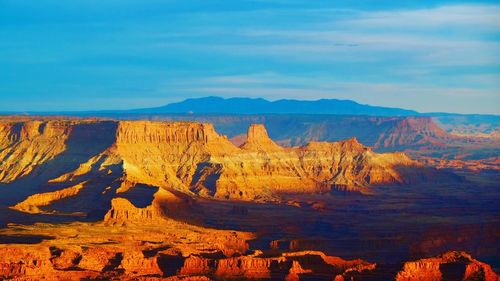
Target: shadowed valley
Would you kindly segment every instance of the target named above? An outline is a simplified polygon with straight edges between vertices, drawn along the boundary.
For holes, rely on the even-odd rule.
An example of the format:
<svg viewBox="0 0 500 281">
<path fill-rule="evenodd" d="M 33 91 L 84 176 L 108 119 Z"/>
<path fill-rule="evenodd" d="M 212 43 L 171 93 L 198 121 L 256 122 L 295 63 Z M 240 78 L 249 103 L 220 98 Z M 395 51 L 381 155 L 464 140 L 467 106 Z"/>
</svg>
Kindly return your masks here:
<svg viewBox="0 0 500 281">
<path fill-rule="evenodd" d="M 494 181 L 496 174 L 478 178 L 467 173 L 458 175 L 447 169 L 439 169 L 399 152 L 377 153 L 354 137 L 329 143 L 311 139 L 298 146 L 282 146 L 269 137 L 266 128 L 259 124 L 250 124 L 241 143 L 236 145 L 227 137 L 218 133 L 212 124 L 195 122 L 127 121 L 41 118 L 37 121 L 12 117 L 0 122 L 0 185 L 2 197 L 0 221 L 5 228 L 0 230 L 0 273 L 3 278 L 39 277 L 50 274 L 62 280 L 69 277 L 90 278 L 109 278 L 217 280 L 235 279 L 308 280 L 416 280 L 416 276 L 442 277 L 455 274 L 465 280 L 471 276 L 486 280 L 496 280 L 497 276 L 488 263 L 498 267 L 498 249 L 492 247 L 498 240 L 498 208 L 495 203 L 498 197 Z M 391 136 L 386 143 L 399 143 L 402 138 Z"/>
</svg>

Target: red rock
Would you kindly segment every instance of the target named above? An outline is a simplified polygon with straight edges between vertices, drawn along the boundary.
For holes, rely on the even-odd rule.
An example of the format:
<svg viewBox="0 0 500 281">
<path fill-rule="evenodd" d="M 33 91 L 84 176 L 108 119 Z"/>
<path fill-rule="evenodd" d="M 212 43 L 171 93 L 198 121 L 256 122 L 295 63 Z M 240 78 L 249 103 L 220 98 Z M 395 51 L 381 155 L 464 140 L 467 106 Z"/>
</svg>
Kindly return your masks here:
<svg viewBox="0 0 500 281">
<path fill-rule="evenodd" d="M 424 281 L 441 280 L 446 275 L 451 275 L 462 280 L 476 280 L 495 281 L 500 280 L 498 275 L 492 270 L 490 266 L 474 259 L 469 254 L 462 252 L 448 252 L 438 257 L 423 259 L 405 263 L 402 270 L 397 274 L 396 279 L 398 281 Z M 451 269 L 447 269 L 448 265 Z"/>
</svg>

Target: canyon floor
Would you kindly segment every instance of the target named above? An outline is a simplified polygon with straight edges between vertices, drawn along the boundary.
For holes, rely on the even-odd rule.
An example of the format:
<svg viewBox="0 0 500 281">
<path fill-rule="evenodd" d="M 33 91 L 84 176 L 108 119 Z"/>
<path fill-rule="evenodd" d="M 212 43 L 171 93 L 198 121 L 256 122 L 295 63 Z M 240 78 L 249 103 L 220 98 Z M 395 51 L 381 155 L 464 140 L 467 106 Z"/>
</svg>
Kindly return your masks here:
<svg viewBox="0 0 500 281">
<path fill-rule="evenodd" d="M 22 280 L 52 279 L 65 280 L 69 278 L 150 280 L 171 279 L 201 280 L 205 277 L 216 280 L 266 279 L 279 280 L 337 280 L 395 280 L 462 280 L 442 277 L 448 275 L 466 276 L 468 264 L 484 266 L 490 277 L 469 280 L 498 280 L 494 272 L 499 270 L 499 210 L 496 186 L 486 181 L 481 183 L 473 182 L 459 186 L 410 186 L 396 190 L 392 187 L 378 187 L 369 194 L 358 194 L 334 192 L 314 195 L 286 196 L 281 203 L 259 203 L 202 199 L 191 200 L 188 204 L 180 205 L 165 218 L 150 220 L 133 217 L 134 206 L 124 206 L 130 213 L 129 217 L 111 217 L 109 213 L 104 219 L 43 215 L 32 220 L 46 223 L 25 224 L 22 218 L 0 230 L 0 248 L 3 274 Z M 419 264 L 419 260 L 434 257 L 438 266 L 432 270 Z M 443 261 L 441 255 L 446 253 L 460 256 L 452 261 Z M 448 264 L 451 269 L 446 273 L 439 264 Z M 466 261 L 463 255 L 473 256 L 474 262 Z M 18 268 L 7 269 L 6 264 L 17 264 Z M 497 174 L 487 178 L 492 181 L 498 178 Z M 7 215 L 3 220 L 13 220 L 13 216 Z"/>
<path fill-rule="evenodd" d="M 235 146 L 207 125 L 196 123 L 83 121 L 65 120 L 54 122 L 9 121 L 2 124 L 0 134 L 2 163 L 0 172 L 0 279 L 31 280 L 339 280 L 499 280 L 497 273 L 500 269 L 500 214 L 498 185 L 500 174 L 496 169 L 458 169 L 453 166 L 429 167 L 398 153 L 378 154 L 353 139 L 334 143 L 319 142 L 296 148 L 281 148 L 272 141 L 261 126 L 250 126 L 246 142 L 240 147 Z M 233 178 L 238 179 L 239 185 L 234 185 Z"/>
</svg>

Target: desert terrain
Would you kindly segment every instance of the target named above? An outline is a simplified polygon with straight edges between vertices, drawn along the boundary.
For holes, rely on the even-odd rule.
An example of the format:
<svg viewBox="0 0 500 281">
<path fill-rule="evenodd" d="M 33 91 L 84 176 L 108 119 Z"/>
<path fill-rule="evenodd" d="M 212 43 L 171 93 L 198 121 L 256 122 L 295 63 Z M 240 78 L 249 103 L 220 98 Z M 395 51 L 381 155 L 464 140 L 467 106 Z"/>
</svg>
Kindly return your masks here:
<svg viewBox="0 0 500 281">
<path fill-rule="evenodd" d="M 263 122 L 250 123 L 243 135 L 236 132 L 228 136 L 218 131 L 229 130 L 219 124 L 228 117 L 204 117 L 196 121 L 155 121 L 88 118 L 4 116 L 0 122 L 0 209 L 0 278 L 19 280 L 117 279 L 124 280 L 488 280 L 498 280 L 499 252 L 498 160 L 466 159 L 456 154 L 447 158 L 442 155 L 458 149 L 475 152 L 480 148 L 495 147 L 495 141 L 482 146 L 481 139 L 459 137 L 443 130 L 428 118 L 360 119 L 372 123 L 396 122 L 396 126 L 370 141 L 360 135 L 334 141 L 320 137 L 302 136 L 272 139 Z M 323 134 L 314 127 L 308 131 Z"/>
</svg>

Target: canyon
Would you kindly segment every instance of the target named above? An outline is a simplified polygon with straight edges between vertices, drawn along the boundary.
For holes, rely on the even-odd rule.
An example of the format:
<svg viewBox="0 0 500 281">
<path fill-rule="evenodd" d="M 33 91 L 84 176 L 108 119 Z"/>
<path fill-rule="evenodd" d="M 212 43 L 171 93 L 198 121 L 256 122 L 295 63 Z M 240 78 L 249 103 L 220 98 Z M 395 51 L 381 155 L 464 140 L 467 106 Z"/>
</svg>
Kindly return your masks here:
<svg viewBox="0 0 500 281">
<path fill-rule="evenodd" d="M 485 159 L 498 156 L 500 149 L 500 143 L 496 131 L 499 126 L 496 119 L 462 117 L 457 121 L 451 117 L 411 116 L 378 116 L 344 115 L 298 114 L 285 115 L 281 114 L 240 115 L 216 114 L 146 114 L 111 113 L 99 115 L 104 118 L 131 120 L 139 119 L 171 121 L 191 121 L 212 123 L 217 131 L 225 135 L 237 146 L 241 145 L 246 139 L 247 128 L 254 123 L 264 124 L 273 140 L 280 145 L 287 147 L 304 145 L 312 141 L 323 141 L 334 142 L 355 137 L 363 144 L 369 146 L 376 152 L 392 152 L 403 151 L 414 158 L 418 159 L 428 157 L 439 159 L 468 161 Z M 476 123 L 465 125 L 469 119 Z M 473 127 L 465 131 L 463 126 Z"/>
<path fill-rule="evenodd" d="M 334 189 L 360 191 L 368 190 L 370 186 L 384 184 L 403 184 L 438 177 L 453 179 L 453 176 L 422 165 L 401 153 L 376 153 L 353 138 L 333 143 L 323 142 L 312 142 L 300 147 L 283 148 L 270 139 L 264 126 L 256 124 L 249 127 L 247 140 L 239 147 L 231 143 L 227 137 L 218 134 L 211 124 L 186 122 L 102 121 L 35 121 L 26 123 L 2 124 L 2 148 L 1 152 L 2 165 L 0 182 L 7 183 L 39 173 L 43 174 L 58 161 L 57 168 L 68 171 L 31 185 L 41 186 L 35 195 L 13 207 L 19 209 L 33 209 L 51 204 L 56 201 L 82 193 L 92 185 L 102 180 L 119 186 L 115 188 L 117 193 L 127 192 L 137 185 L 145 185 L 190 195 L 219 198 L 260 201 L 279 200 L 279 194 L 325 192 Z M 34 181 L 45 178 L 37 176 Z"/>
<path fill-rule="evenodd" d="M 444 280 L 450 276 L 463 280 L 499 280 L 496 272 L 498 249 L 490 246 L 498 241 L 498 218 L 496 174 L 483 176 L 481 166 L 478 174 L 456 173 L 445 164 L 440 165 L 424 158 L 415 159 L 402 152 L 380 152 L 380 147 L 398 147 L 412 143 L 413 147 L 441 146 L 435 139 L 449 140 L 450 136 L 430 121 L 407 119 L 372 147 L 364 145 L 359 137 L 328 142 L 319 138 L 299 137 L 293 142 L 275 141 L 260 122 L 251 122 L 239 140 L 220 134 L 217 122 L 117 120 L 42 117 L 38 118 L 8 117 L 0 120 L 0 225 L 0 278 L 19 280 L 117 279 L 138 280 Z M 423 139 L 408 132 L 416 128 L 429 136 Z M 489 165 L 497 167 L 493 159 Z"/>
<path fill-rule="evenodd" d="M 448 252 L 435 257 L 404 262 L 391 267 L 359 259 L 348 260 L 315 250 L 291 250 L 278 249 L 280 241 L 272 241 L 270 250 L 263 251 L 251 248 L 249 242 L 256 238 L 254 233 L 200 227 L 170 219 L 153 206 L 138 209 L 125 198 L 113 199 L 111 208 L 101 222 L 89 223 L 75 222 L 67 224 L 41 224 L 25 225 L 11 224 L 0 231 L 0 277 L 15 280 L 74 280 L 84 279 L 135 280 L 340 280 L 478 280 L 496 281 L 500 279 L 490 266 L 473 258 L 465 252 Z M 16 237 L 17 241 L 4 242 L 5 237 Z"/>
</svg>

